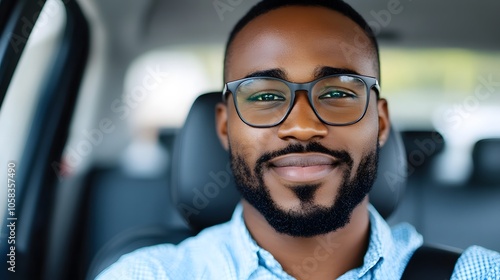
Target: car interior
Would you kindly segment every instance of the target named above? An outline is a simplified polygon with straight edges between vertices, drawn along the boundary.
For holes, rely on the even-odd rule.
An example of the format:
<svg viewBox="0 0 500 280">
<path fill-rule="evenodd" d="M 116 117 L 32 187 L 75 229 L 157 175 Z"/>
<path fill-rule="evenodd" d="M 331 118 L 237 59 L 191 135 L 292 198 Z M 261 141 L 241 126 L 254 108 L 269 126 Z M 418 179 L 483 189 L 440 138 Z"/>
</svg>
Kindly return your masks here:
<svg viewBox="0 0 500 280">
<path fill-rule="evenodd" d="M 153 0 L 136 1 L 130 0 L 0 0 L 0 161 L 3 166 L 0 181 L 9 183 L 0 193 L 0 215 L 3 225 L 0 229 L 0 258 L 6 266 L 0 272 L 0 279 L 92 279 L 123 255 L 136 249 L 162 243 L 178 243 L 208 227 L 228 221 L 240 197 L 231 174 L 228 155 L 215 134 L 214 107 L 221 99 L 224 46 L 231 28 L 258 0 L 171 1 Z M 381 55 L 381 96 L 388 100 L 392 127 L 389 141 L 381 150 L 377 180 L 370 194 L 370 201 L 391 226 L 405 221 L 411 224 L 423 235 L 426 244 L 453 251 L 477 245 L 500 252 L 500 88 L 500 38 L 498 34 L 500 2 L 483 1 L 472 4 L 468 1 L 346 0 L 366 18 L 379 40 Z"/>
</svg>

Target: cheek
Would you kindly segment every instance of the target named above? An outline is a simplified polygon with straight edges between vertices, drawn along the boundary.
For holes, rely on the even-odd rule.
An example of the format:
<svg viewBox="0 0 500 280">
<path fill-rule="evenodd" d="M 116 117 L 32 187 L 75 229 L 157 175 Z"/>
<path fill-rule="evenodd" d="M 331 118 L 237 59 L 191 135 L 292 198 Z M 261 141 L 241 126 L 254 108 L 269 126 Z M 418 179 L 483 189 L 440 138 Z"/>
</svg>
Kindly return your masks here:
<svg viewBox="0 0 500 280">
<path fill-rule="evenodd" d="M 233 152 L 243 157 L 244 159 L 250 166 L 253 170 L 256 161 L 260 156 L 260 155 L 266 151 L 265 148 L 270 137 L 268 129 L 264 129 L 254 128 L 247 125 L 239 118 L 233 106 L 229 106 L 228 117 L 228 134 L 229 144 Z"/>
<path fill-rule="evenodd" d="M 376 147 L 378 136 L 378 114 L 376 104 L 376 100 L 370 100 L 370 104 L 364 117 L 357 123 L 353 125 L 342 127 L 332 127 L 330 134 L 332 134 L 332 143 L 337 143 L 339 148 L 347 150 L 353 158 L 354 164 L 353 169 L 356 170 L 363 156 L 368 154 L 373 151 Z"/>
<path fill-rule="evenodd" d="M 376 100 L 369 100 L 371 101 L 366 113 L 362 120 L 357 123 L 355 127 L 358 131 L 357 133 L 360 140 L 371 150 L 377 142 L 378 137 L 379 125 L 378 114 Z"/>
<path fill-rule="evenodd" d="M 371 149 L 376 145 L 378 139 L 379 129 L 379 117 L 378 112 L 377 101 L 376 96 L 372 95 L 370 100 L 370 104 L 364 117 L 359 123 L 360 126 L 365 138 L 366 142 Z"/>
</svg>

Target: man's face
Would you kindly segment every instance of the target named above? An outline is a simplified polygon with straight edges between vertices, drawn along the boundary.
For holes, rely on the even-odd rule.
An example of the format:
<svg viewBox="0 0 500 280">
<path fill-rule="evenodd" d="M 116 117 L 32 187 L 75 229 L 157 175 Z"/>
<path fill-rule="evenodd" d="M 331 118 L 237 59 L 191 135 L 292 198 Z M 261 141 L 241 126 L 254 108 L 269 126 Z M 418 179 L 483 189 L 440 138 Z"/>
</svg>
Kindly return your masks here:
<svg viewBox="0 0 500 280">
<path fill-rule="evenodd" d="M 232 166 L 236 182 L 244 198 L 264 216 L 268 222 L 279 232 L 295 236 L 312 236 L 333 231 L 344 226 L 348 221 L 353 210 L 365 197 L 375 180 L 379 141 L 382 145 L 388 133 L 387 107 L 384 100 L 377 101 L 376 94 L 372 90 L 366 115 L 359 122 L 348 126 L 332 126 L 322 123 L 315 114 L 308 101 L 306 92 L 298 92 L 291 112 L 281 124 L 270 128 L 255 128 L 247 125 L 238 117 L 231 94 L 226 105 L 219 105 L 217 112 L 218 132 L 222 142 L 230 152 Z M 337 12 L 318 7 L 287 7 L 271 11 L 256 18 L 241 30 L 232 43 L 226 70 L 226 81 L 241 79 L 253 73 L 272 70 L 281 70 L 284 80 L 299 83 L 313 81 L 325 68 L 346 69 L 363 75 L 377 77 L 376 60 L 367 37 L 354 22 Z M 360 43 L 360 38 L 365 40 L 364 45 Z"/>
</svg>

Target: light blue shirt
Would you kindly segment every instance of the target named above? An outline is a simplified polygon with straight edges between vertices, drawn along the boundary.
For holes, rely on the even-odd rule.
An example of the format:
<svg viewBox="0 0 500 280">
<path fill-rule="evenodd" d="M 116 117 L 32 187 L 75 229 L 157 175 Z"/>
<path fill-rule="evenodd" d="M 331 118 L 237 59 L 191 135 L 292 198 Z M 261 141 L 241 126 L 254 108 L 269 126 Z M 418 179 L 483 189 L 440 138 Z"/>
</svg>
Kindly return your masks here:
<svg viewBox="0 0 500 280">
<path fill-rule="evenodd" d="M 272 280 L 277 279 L 296 279 L 287 273 L 268 251 L 258 246 L 245 226 L 242 214 L 242 206 L 238 205 L 230 221 L 204 230 L 194 237 L 187 239 L 178 245 L 166 244 L 158 245 L 137 250 L 122 257 L 98 276 L 97 280 L 162 279 L 246 279 Z M 400 278 L 412 254 L 423 243 L 423 239 L 410 224 L 403 223 L 391 228 L 372 206 L 369 207 L 371 229 L 369 245 L 362 266 L 349 271 L 337 279 L 379 279 L 388 280 Z M 474 245 L 463 252 L 457 263 L 452 278 L 453 280 L 472 279 L 500 279 L 500 254 Z M 324 237 L 318 239 L 318 246 L 314 254 L 293 267 L 300 277 L 307 278 L 308 275 L 329 251 L 328 240 Z"/>
</svg>

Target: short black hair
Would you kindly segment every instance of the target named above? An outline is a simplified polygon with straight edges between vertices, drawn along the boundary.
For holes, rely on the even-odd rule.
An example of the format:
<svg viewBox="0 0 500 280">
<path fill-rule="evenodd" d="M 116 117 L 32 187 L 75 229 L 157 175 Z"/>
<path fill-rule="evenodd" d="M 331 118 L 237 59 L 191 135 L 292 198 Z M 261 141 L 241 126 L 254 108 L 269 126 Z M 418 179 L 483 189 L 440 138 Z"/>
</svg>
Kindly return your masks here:
<svg viewBox="0 0 500 280">
<path fill-rule="evenodd" d="M 380 80 L 380 60 L 378 44 L 372 29 L 361 15 L 348 4 L 341 0 L 263 0 L 251 8 L 244 17 L 241 18 L 234 27 L 229 36 L 226 46 L 224 58 L 224 80 L 226 80 L 226 73 L 229 51 L 231 44 L 236 36 L 246 25 L 259 16 L 276 9 L 289 6 L 311 6 L 324 7 L 338 12 L 346 16 L 355 22 L 363 30 L 370 40 L 373 47 L 376 58 L 376 69 Z"/>
</svg>

